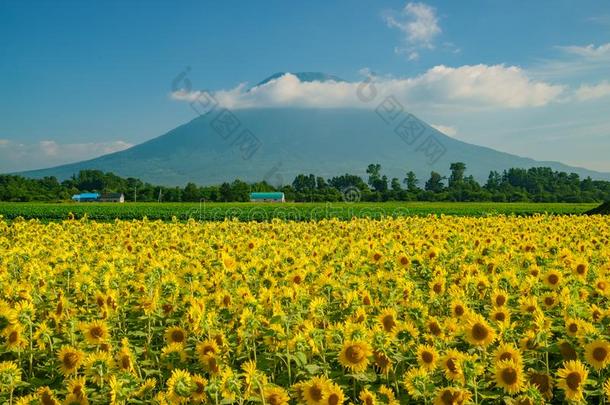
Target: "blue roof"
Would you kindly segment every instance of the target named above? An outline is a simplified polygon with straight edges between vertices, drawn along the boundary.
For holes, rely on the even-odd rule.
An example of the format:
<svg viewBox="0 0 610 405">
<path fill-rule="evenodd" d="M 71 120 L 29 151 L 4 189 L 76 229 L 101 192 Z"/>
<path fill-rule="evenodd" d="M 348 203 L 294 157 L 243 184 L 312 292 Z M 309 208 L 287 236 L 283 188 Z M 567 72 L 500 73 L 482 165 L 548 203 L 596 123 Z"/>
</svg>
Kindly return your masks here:
<svg viewBox="0 0 610 405">
<path fill-rule="evenodd" d="M 99 198 L 100 195 L 97 193 L 80 193 L 82 194 L 77 194 L 72 196 L 72 199 L 94 199 Z"/>
<path fill-rule="evenodd" d="M 250 198 L 253 199 L 280 199 L 284 196 L 284 192 L 252 192 L 254 193 L 250 193 Z"/>
</svg>

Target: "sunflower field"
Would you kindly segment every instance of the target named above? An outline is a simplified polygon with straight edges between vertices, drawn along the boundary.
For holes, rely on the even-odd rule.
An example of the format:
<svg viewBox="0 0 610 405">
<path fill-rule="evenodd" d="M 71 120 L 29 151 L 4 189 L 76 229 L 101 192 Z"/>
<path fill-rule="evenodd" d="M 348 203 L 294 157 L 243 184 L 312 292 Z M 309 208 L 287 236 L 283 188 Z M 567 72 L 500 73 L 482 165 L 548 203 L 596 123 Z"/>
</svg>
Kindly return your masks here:
<svg viewBox="0 0 610 405">
<path fill-rule="evenodd" d="M 17 404 L 305 404 L 309 405 L 372 404 L 481 404 L 604 403 L 610 400 L 610 218 L 536 215 L 529 217 L 502 216 L 474 217 L 435 216 L 295 222 L 276 220 L 265 222 L 131 221 L 97 222 L 86 219 L 44 223 L 34 220 L 0 221 L 0 403 Z"/>
</svg>

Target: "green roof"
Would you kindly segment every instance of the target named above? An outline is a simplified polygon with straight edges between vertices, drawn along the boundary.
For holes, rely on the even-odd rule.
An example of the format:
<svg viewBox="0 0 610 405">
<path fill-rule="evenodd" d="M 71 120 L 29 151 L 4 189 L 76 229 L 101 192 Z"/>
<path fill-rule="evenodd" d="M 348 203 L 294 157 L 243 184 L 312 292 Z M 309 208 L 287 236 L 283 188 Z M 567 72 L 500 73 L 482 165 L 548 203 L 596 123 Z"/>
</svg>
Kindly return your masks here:
<svg viewBox="0 0 610 405">
<path fill-rule="evenodd" d="M 254 193 L 250 193 L 250 198 L 253 199 L 280 199 L 283 197 L 284 193 L 280 192 L 252 192 Z"/>
</svg>

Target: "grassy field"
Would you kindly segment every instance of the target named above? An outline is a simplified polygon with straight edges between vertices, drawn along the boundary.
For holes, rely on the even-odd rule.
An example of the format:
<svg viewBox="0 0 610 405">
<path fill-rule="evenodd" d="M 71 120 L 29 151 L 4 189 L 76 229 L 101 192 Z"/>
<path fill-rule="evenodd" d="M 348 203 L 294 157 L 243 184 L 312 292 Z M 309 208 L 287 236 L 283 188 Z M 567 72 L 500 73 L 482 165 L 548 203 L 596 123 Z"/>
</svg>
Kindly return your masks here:
<svg viewBox="0 0 610 405">
<path fill-rule="evenodd" d="M 117 219 L 140 219 L 146 217 L 152 220 L 171 220 L 175 218 L 182 221 L 191 218 L 198 220 L 222 220 L 226 218 L 261 221 L 277 218 L 302 221 L 329 218 L 349 219 L 355 217 L 371 217 L 415 215 L 419 216 L 434 215 L 482 216 L 491 215 L 532 215 L 538 213 L 561 214 L 581 214 L 599 204 L 533 203 L 458 203 L 434 202 L 341 203 L 289 203 L 279 204 L 229 203 L 127 203 L 123 204 L 103 203 L 0 203 L 0 216 L 10 220 L 20 217 L 27 219 L 39 219 L 45 221 L 63 220 L 70 217 L 79 218 L 86 216 L 91 219 L 107 221 Z"/>
</svg>

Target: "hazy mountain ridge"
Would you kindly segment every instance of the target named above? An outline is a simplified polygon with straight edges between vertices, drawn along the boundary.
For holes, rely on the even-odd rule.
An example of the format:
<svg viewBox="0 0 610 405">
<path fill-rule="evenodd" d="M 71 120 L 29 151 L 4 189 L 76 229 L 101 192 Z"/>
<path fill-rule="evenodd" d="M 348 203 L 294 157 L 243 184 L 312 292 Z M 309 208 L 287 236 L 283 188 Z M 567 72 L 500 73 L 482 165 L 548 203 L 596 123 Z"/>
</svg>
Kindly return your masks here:
<svg viewBox="0 0 610 405">
<path fill-rule="evenodd" d="M 128 149 L 89 160 L 46 169 L 28 171 L 21 174 L 31 177 L 55 176 L 62 180 L 83 169 L 96 169 L 113 172 L 121 176 L 137 177 L 152 183 L 168 185 L 182 185 L 189 181 L 201 184 L 217 184 L 237 178 L 247 181 L 267 180 L 272 183 L 290 183 L 298 173 L 312 173 L 326 177 L 350 173 L 364 176 L 367 164 L 379 162 L 385 175 L 402 179 L 408 170 L 415 171 L 422 185 L 432 170 L 448 175 L 450 162 L 463 161 L 467 166 L 467 174 L 472 174 L 479 182 L 485 182 L 490 170 L 500 171 L 513 167 L 530 167 L 545 166 L 561 171 L 578 173 L 582 177 L 590 176 L 595 179 L 610 179 L 610 174 L 570 166 L 557 162 L 545 162 L 517 156 L 480 146 L 469 144 L 447 136 L 421 121 L 422 129 L 417 142 L 409 145 L 374 111 L 357 109 L 264 108 L 237 110 L 233 112 L 240 122 L 240 127 L 231 135 L 219 133 L 214 127 L 217 112 L 198 117 L 158 137 Z M 421 148 L 421 142 L 432 137 L 446 150 L 434 164 Z M 243 138 L 238 137 L 246 129 L 260 141 L 260 146 L 250 158 L 244 155 Z"/>
</svg>

